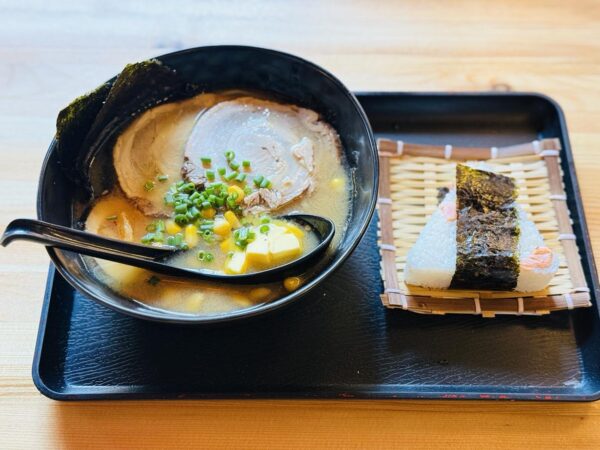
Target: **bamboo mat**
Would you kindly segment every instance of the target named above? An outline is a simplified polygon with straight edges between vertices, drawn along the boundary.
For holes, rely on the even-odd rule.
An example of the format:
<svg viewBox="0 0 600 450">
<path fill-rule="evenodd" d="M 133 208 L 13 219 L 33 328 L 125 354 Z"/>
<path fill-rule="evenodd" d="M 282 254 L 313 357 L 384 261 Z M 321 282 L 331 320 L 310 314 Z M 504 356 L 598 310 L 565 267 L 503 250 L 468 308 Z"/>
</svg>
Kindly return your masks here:
<svg viewBox="0 0 600 450">
<path fill-rule="evenodd" d="M 378 207 L 379 215 L 379 241 L 384 292 L 381 296 L 384 306 L 428 314 L 476 314 L 491 318 L 499 314 L 526 315 L 543 315 L 552 311 L 591 306 L 589 290 L 586 283 L 566 201 L 560 166 L 560 140 L 546 139 L 513 146 L 485 148 L 421 145 L 379 138 L 380 176 Z M 496 172 L 514 178 L 519 191 L 518 202 L 528 214 L 542 235 L 546 245 L 558 255 L 560 262 L 559 270 L 545 290 L 531 293 L 508 291 L 438 290 L 405 285 L 403 275 L 407 254 L 430 216 L 437 206 L 438 188 L 454 186 L 456 162 L 483 160 Z"/>
</svg>

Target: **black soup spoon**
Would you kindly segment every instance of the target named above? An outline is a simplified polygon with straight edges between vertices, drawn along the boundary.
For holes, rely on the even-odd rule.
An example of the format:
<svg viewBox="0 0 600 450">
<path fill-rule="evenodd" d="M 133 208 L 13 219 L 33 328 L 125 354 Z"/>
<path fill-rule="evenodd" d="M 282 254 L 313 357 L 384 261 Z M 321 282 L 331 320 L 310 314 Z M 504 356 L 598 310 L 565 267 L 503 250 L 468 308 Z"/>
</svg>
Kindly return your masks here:
<svg viewBox="0 0 600 450">
<path fill-rule="evenodd" d="M 213 281 L 241 283 L 258 283 L 276 281 L 293 271 L 298 273 L 315 264 L 329 246 L 335 233 L 335 225 L 331 220 L 318 216 L 306 214 L 288 214 L 277 218 L 297 223 L 304 228 L 308 227 L 318 238 L 319 244 L 309 252 L 290 262 L 258 272 L 236 275 L 232 275 L 199 269 L 187 268 L 170 265 L 166 261 L 182 250 L 171 246 L 147 246 L 103 237 L 87 232 L 42 221 L 30 219 L 17 219 L 10 222 L 0 239 L 0 245 L 5 246 L 16 240 L 25 240 L 40 243 L 46 246 L 55 247 L 86 255 L 140 267 L 167 275 L 188 277 Z"/>
</svg>

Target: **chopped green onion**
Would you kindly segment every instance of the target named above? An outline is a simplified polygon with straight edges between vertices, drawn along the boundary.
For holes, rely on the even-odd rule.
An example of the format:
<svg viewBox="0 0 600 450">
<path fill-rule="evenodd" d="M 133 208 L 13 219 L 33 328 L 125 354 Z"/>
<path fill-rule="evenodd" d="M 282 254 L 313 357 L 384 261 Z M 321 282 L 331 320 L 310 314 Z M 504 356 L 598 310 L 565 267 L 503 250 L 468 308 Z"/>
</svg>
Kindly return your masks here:
<svg viewBox="0 0 600 450">
<path fill-rule="evenodd" d="M 236 230 L 235 229 L 233 236 L 235 240 L 235 244 L 239 247 L 243 249 L 251 242 L 255 239 L 255 233 L 250 227 L 245 226 Z"/>
<path fill-rule="evenodd" d="M 200 157 L 201 161 L 203 164 L 204 165 L 210 165 L 212 160 L 211 158 L 207 157 Z"/>
<path fill-rule="evenodd" d="M 214 256 L 212 253 L 202 250 L 198 252 L 197 256 L 198 260 L 206 262 L 210 262 L 214 260 Z"/>
<path fill-rule="evenodd" d="M 245 168 L 249 168 L 251 164 L 249 160 L 243 160 L 242 162 L 242 166 Z"/>
<path fill-rule="evenodd" d="M 246 178 L 247 175 L 244 173 L 240 173 L 236 176 L 235 180 L 239 182 L 244 182 Z"/>
<path fill-rule="evenodd" d="M 146 226 L 146 231 L 151 232 L 155 232 L 156 230 L 156 225 L 153 223 L 151 223 Z"/>
<path fill-rule="evenodd" d="M 165 194 L 164 200 L 165 204 L 169 206 L 173 206 L 175 201 L 174 197 L 172 193 L 168 192 L 169 193 Z"/>
<path fill-rule="evenodd" d="M 227 160 L 228 161 L 232 161 L 235 157 L 235 153 L 232 151 L 227 151 L 225 152 L 225 156 Z"/>
<path fill-rule="evenodd" d="M 187 183 L 181 188 L 182 191 L 191 192 L 195 191 L 195 184 L 191 182 Z"/>
<path fill-rule="evenodd" d="M 261 175 L 257 175 L 259 176 L 254 177 L 253 181 L 256 186 L 259 187 L 264 179 L 265 178 Z"/>
<path fill-rule="evenodd" d="M 271 183 L 268 179 L 264 178 L 261 182 L 260 184 L 260 188 L 266 188 L 270 187 Z"/>
<path fill-rule="evenodd" d="M 233 193 L 229 196 L 228 195 L 226 202 L 230 209 L 236 208 L 235 207 L 237 203 L 236 202 L 237 194 Z"/>
<path fill-rule="evenodd" d="M 107 215 L 106 220 L 111 221 L 116 221 L 117 219 L 117 215 L 110 215 L 112 216 L 108 216 Z"/>
<path fill-rule="evenodd" d="M 175 237 L 173 236 L 169 236 L 167 239 L 167 245 L 171 246 L 175 246 L 176 245 L 175 241 Z"/>
<path fill-rule="evenodd" d="M 157 176 L 157 180 L 160 182 L 164 182 L 168 180 L 169 176 L 165 174 L 162 174 Z"/>
<path fill-rule="evenodd" d="M 215 175 L 214 171 L 211 170 L 207 170 L 206 172 L 206 176 L 209 181 L 214 181 L 215 179 Z"/>
<path fill-rule="evenodd" d="M 265 225 L 261 225 L 260 230 L 260 232 L 264 234 L 268 233 L 270 228 L 268 224 L 263 224 Z"/>
<path fill-rule="evenodd" d="M 155 225 L 156 232 L 157 231 L 161 232 L 165 231 L 165 224 L 163 220 L 158 220 L 154 223 Z"/>
<path fill-rule="evenodd" d="M 234 179 L 238 176 L 238 172 L 235 171 L 230 173 L 224 177 L 227 181 L 232 181 Z"/>
<path fill-rule="evenodd" d="M 186 213 L 188 208 L 187 205 L 188 204 L 183 203 L 178 205 L 175 208 L 175 212 L 179 214 L 184 214 Z"/>
<path fill-rule="evenodd" d="M 148 233 L 141 238 L 141 242 L 144 244 L 148 244 L 154 241 L 155 237 L 155 234 L 153 233 Z"/>
<path fill-rule="evenodd" d="M 211 207 L 213 205 L 208 201 L 204 201 L 201 206 L 202 206 L 202 209 L 207 209 Z"/>
<path fill-rule="evenodd" d="M 262 216 L 260 220 L 261 225 L 262 224 L 266 224 L 270 223 L 271 219 L 267 216 Z"/>
<path fill-rule="evenodd" d="M 226 172 L 226 168 L 220 167 L 222 168 L 218 168 L 217 171 L 218 172 L 220 176 L 224 176 Z"/>
<path fill-rule="evenodd" d="M 144 183 L 144 188 L 146 191 L 150 191 L 153 190 L 155 185 L 153 181 L 146 181 L 145 185 Z"/>
<path fill-rule="evenodd" d="M 239 164 L 234 161 L 231 161 L 229 164 L 230 168 L 233 170 L 238 170 L 240 166 Z"/>
<path fill-rule="evenodd" d="M 248 186 L 245 186 L 243 189 L 245 195 L 248 195 L 252 193 L 252 189 Z"/>
<path fill-rule="evenodd" d="M 174 235 L 175 240 L 175 244 L 176 246 L 180 246 L 183 242 L 183 235 L 180 233 L 178 233 Z"/>
<path fill-rule="evenodd" d="M 215 239 L 214 234 L 214 232 L 210 230 L 204 230 L 202 233 L 202 237 L 204 240 L 206 242 L 210 244 L 214 243 Z"/>
<path fill-rule="evenodd" d="M 175 222 L 179 225 L 183 225 L 187 224 L 188 220 L 185 214 L 177 214 L 174 219 Z"/>
</svg>

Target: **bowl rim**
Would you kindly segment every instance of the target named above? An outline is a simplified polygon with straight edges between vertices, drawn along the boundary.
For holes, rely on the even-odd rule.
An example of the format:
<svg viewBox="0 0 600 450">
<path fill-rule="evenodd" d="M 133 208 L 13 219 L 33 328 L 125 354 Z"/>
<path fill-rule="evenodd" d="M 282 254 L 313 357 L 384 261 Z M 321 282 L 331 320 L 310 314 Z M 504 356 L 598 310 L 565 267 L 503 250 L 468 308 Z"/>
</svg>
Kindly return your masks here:
<svg viewBox="0 0 600 450">
<path fill-rule="evenodd" d="M 368 145 L 372 150 L 374 160 L 373 185 L 365 219 L 360 225 L 356 239 L 321 272 L 298 289 L 274 301 L 257 305 L 253 307 L 212 315 L 197 316 L 160 309 L 138 302 L 145 307 L 140 310 L 130 308 L 118 303 L 109 301 L 95 294 L 81 279 L 70 272 L 63 264 L 60 256 L 64 251 L 49 247 L 45 247 L 56 269 L 69 284 L 96 302 L 118 312 L 137 318 L 164 323 L 197 325 L 236 322 L 258 316 L 296 302 L 336 271 L 352 253 L 361 241 L 372 219 L 376 207 L 379 178 L 379 158 L 376 143 L 370 123 L 364 110 L 353 93 L 335 76 L 330 72 L 318 65 L 295 55 L 276 50 L 259 47 L 242 45 L 212 45 L 210 46 L 197 46 L 148 58 L 162 60 L 162 58 L 187 54 L 209 49 L 218 50 L 239 50 L 264 52 L 310 66 L 339 88 L 354 106 L 367 132 Z M 50 159 L 53 155 L 56 147 L 56 135 L 51 142 L 43 161 L 39 178 L 36 205 L 37 218 L 42 219 L 42 200 L 43 182 Z"/>
</svg>

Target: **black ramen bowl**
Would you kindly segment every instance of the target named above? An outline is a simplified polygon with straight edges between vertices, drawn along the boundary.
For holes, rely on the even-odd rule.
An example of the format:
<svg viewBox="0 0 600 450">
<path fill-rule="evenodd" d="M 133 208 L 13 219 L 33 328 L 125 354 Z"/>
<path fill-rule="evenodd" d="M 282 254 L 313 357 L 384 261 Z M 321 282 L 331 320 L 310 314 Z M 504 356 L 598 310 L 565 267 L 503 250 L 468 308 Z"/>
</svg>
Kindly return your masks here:
<svg viewBox="0 0 600 450">
<path fill-rule="evenodd" d="M 378 178 L 378 158 L 376 146 L 370 125 L 365 114 L 354 95 L 332 74 L 305 60 L 280 52 L 258 48 L 239 46 L 212 46 L 191 49 L 163 55 L 156 59 L 174 70 L 201 91 L 207 92 L 231 89 L 240 89 L 263 92 L 277 99 L 315 110 L 336 129 L 340 136 L 347 163 L 352 172 L 353 186 L 347 229 L 339 245 L 299 289 L 274 301 L 239 310 L 213 315 L 193 315 L 163 310 L 142 304 L 116 292 L 93 276 L 82 257 L 72 252 L 48 248 L 48 252 L 58 271 L 74 287 L 97 302 L 120 312 L 144 319 L 175 323 L 200 324 L 234 321 L 274 310 L 301 298 L 338 268 L 356 247 L 366 230 L 374 211 L 376 201 Z M 90 201 L 89 195 L 69 170 L 65 170 L 70 163 L 59 150 L 56 138 L 51 144 L 41 171 L 38 195 L 38 217 L 42 220 L 66 226 L 76 226 L 84 217 L 86 197 Z M 103 158 L 97 155 L 86 155 L 83 159 L 75 155 L 74 159 L 88 162 L 86 167 L 79 166 L 76 170 L 89 171 L 89 177 L 96 179 L 111 179 L 103 173 L 103 165 L 93 163 Z M 104 149 L 100 145 L 96 151 L 105 153 L 111 149 L 107 143 Z M 85 153 L 90 150 L 82 148 L 79 152 Z"/>
</svg>

